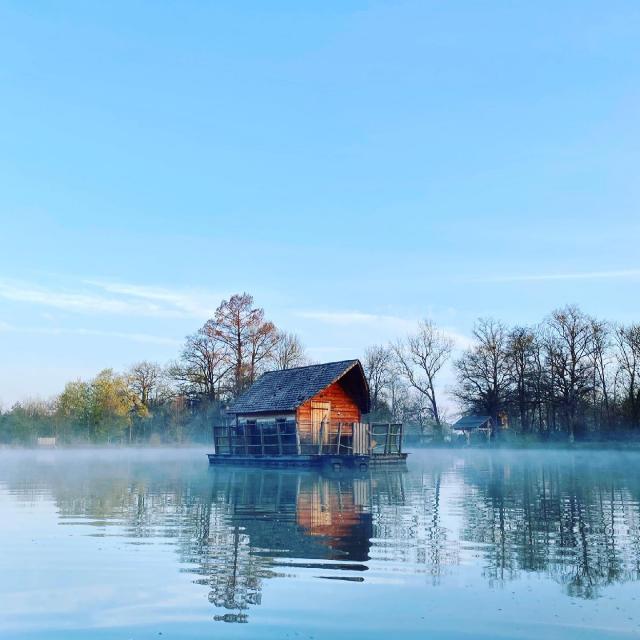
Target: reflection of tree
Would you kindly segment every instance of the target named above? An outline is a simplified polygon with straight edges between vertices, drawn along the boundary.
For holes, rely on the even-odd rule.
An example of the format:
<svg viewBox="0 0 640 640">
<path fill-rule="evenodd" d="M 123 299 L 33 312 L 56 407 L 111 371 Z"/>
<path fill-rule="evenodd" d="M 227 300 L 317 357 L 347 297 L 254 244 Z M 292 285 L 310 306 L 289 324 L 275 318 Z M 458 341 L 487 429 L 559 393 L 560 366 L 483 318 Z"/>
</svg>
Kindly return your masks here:
<svg viewBox="0 0 640 640">
<path fill-rule="evenodd" d="M 377 473 L 373 477 L 374 488 L 373 497 L 374 532 L 377 542 L 373 550 L 376 560 L 411 565 L 416 571 L 423 571 L 432 576 L 434 583 L 438 582 L 445 568 L 458 563 L 458 544 L 450 538 L 442 520 L 442 477 L 450 462 L 438 458 L 420 473 L 403 474 L 393 470 Z"/>
<path fill-rule="evenodd" d="M 369 568 L 425 573 L 435 585 L 460 561 L 480 562 L 488 583 L 502 583 L 532 571 L 557 581 L 570 596 L 595 598 L 605 585 L 640 579 L 640 476 L 628 473 L 629 464 L 598 463 L 573 456 L 521 455 L 510 457 L 499 452 L 430 453 L 410 474 L 388 469 L 361 475 L 326 476 L 310 471 L 204 468 L 170 457 L 133 463 L 107 456 L 98 465 L 92 457 L 75 459 L 73 464 L 31 465 L 0 469 L 0 478 L 26 501 L 36 501 L 44 495 L 54 496 L 61 524 L 91 524 L 96 535 L 125 537 L 134 544 L 161 538 L 173 541 L 184 567 L 205 588 L 217 614 L 214 619 L 229 622 L 247 622 L 251 608 L 261 604 L 265 580 L 309 568 L 338 577 L 362 580 Z"/>
<path fill-rule="evenodd" d="M 214 555 L 208 555 L 202 566 L 202 570 L 208 577 L 199 583 L 206 583 L 210 588 L 209 601 L 216 606 L 240 611 L 246 609 L 251 605 L 261 604 L 261 578 L 270 577 L 271 573 L 261 571 L 260 563 L 251 557 L 250 541 L 247 535 L 241 534 L 239 527 L 235 526 L 232 530 L 219 533 L 211 540 L 216 551 Z"/>
<path fill-rule="evenodd" d="M 594 470 L 587 465 L 559 464 L 557 459 L 546 463 L 539 458 L 527 458 L 524 464 L 513 464 L 507 459 L 497 458 L 483 464 L 469 465 L 465 470 L 465 479 L 469 487 L 465 497 L 465 525 L 462 535 L 466 540 L 483 545 L 486 575 L 491 580 L 501 581 L 517 577 L 520 571 L 544 572 L 562 584 L 569 595 L 587 598 L 597 597 L 601 587 L 613 583 L 637 580 L 640 576 L 638 513 L 638 484 L 621 475 L 614 467 Z"/>
</svg>

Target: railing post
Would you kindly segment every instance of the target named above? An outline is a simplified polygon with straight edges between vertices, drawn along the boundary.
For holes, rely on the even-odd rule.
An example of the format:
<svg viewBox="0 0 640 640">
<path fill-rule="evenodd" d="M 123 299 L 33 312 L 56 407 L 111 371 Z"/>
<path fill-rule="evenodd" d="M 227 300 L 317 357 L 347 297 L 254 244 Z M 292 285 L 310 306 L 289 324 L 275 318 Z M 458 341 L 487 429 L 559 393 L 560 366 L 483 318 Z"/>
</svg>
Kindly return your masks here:
<svg viewBox="0 0 640 640">
<path fill-rule="evenodd" d="M 228 425 L 227 429 L 228 447 L 230 456 L 231 455 L 233 454 L 232 445 L 232 429 L 231 425 Z"/>
<path fill-rule="evenodd" d="M 342 426 L 342 422 L 338 422 L 337 441 L 337 452 L 336 450 L 337 455 L 340 455 L 341 437 Z"/>
<path fill-rule="evenodd" d="M 294 428 L 295 430 L 296 448 L 298 456 L 299 455 L 301 455 L 301 446 L 299 428 L 299 424 L 297 420 L 296 419 Z"/>
<path fill-rule="evenodd" d="M 322 449 L 324 437 L 324 428 L 325 422 L 323 419 L 320 424 L 320 428 L 318 444 L 318 454 L 322 454 Z"/>
<path fill-rule="evenodd" d="M 259 420 L 255 422 L 259 427 L 260 440 L 261 446 L 261 455 L 263 456 L 265 455 L 264 440 L 264 436 L 263 427 L 262 423 Z"/>
<path fill-rule="evenodd" d="M 279 455 L 283 455 L 282 440 L 280 428 L 280 423 L 276 418 L 275 422 L 277 437 L 278 445 L 278 449 Z"/>
<path fill-rule="evenodd" d="M 246 420 L 243 425 L 243 434 L 244 452 L 247 456 L 249 452 L 248 447 L 247 428 L 247 425 Z"/>
<path fill-rule="evenodd" d="M 377 432 L 376 432 L 374 423 L 368 424 L 368 435 L 369 441 L 368 443 L 369 447 L 370 455 L 373 455 L 375 451 L 375 447 L 378 445 L 378 441 L 376 439 L 378 436 Z"/>
</svg>

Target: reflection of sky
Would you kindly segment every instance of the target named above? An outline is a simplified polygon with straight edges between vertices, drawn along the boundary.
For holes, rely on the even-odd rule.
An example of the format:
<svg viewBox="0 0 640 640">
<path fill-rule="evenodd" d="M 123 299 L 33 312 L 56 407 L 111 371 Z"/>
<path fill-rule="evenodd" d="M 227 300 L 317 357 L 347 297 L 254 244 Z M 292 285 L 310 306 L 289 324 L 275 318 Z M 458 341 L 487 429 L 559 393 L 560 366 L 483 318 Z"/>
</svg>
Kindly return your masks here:
<svg viewBox="0 0 640 640">
<path fill-rule="evenodd" d="M 26 504 L 19 502 L 19 496 L 9 496 L 3 489 L 0 506 L 4 521 L 12 525 L 0 528 L 1 574 L 5 577 L 0 584 L 0 623 L 5 632 L 24 628 L 45 629 L 52 627 L 73 628 L 125 627 L 136 624 L 182 619 L 206 619 L 205 612 L 193 607 L 203 594 L 186 576 L 177 572 L 175 551 L 161 539 L 154 539 L 152 544 L 134 545 L 111 527 L 76 522 L 73 526 L 65 526 L 64 520 L 58 519 L 55 506 L 49 498 L 41 497 Z"/>
<path fill-rule="evenodd" d="M 565 596 L 559 584 L 539 573 L 523 573 L 512 581 L 490 585 L 483 573 L 483 548 L 460 539 L 464 521 L 460 504 L 467 488 L 454 453 L 449 465 L 443 467 L 439 500 L 441 511 L 440 529 L 446 534 L 445 550 L 461 553 L 435 576 L 431 566 L 415 561 L 423 541 L 421 518 L 433 515 L 420 504 L 387 505 L 396 521 L 398 536 L 413 526 L 416 536 L 403 539 L 373 539 L 367 572 L 339 572 L 364 578 L 363 582 L 321 579 L 338 573 L 322 568 L 322 557 L 314 568 L 275 566 L 279 576 L 263 580 L 261 605 L 251 607 L 249 624 L 224 624 L 213 621 L 213 617 L 226 612 L 213 607 L 207 598 L 207 588 L 194 582 L 193 566 L 178 562 L 179 525 L 168 518 L 164 527 L 153 527 L 153 537 L 133 539 L 121 520 L 78 516 L 62 517 L 47 488 L 0 483 L 0 637 L 67 638 L 141 638 L 228 637 L 284 638 L 288 636 L 345 638 L 436 637 L 536 638 L 543 636 L 563 638 L 626 637 L 638 628 L 638 582 L 608 586 L 601 598 L 590 601 Z M 430 477 L 428 454 L 416 454 L 404 479 L 407 488 L 424 472 L 425 485 Z M 425 501 L 433 488 L 425 486 Z M 206 462 L 202 470 L 204 482 L 207 478 Z M 185 465 L 195 463 L 183 455 Z"/>
</svg>

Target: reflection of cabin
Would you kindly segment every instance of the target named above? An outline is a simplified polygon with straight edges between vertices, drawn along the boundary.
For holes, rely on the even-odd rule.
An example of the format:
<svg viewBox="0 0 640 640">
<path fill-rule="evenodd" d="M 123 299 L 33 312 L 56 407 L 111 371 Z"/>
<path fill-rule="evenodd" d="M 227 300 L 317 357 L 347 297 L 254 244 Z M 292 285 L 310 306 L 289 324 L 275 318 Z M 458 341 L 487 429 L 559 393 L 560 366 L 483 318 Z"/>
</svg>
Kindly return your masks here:
<svg viewBox="0 0 640 640">
<path fill-rule="evenodd" d="M 484 416 L 471 415 L 461 417 L 457 422 L 453 424 L 451 428 L 454 434 L 465 438 L 468 443 L 474 438 L 490 439 L 494 428 L 494 424 L 493 419 L 489 416 Z"/>
<path fill-rule="evenodd" d="M 371 495 L 371 476 L 360 474 L 337 478 L 334 474 L 322 475 L 312 471 L 288 471 L 266 469 L 217 467 L 213 473 L 214 483 L 225 487 L 225 496 L 230 502 L 231 522 L 236 525 L 249 537 L 252 549 L 269 549 L 269 557 L 284 559 L 291 564 L 294 559 L 336 559 L 352 561 L 367 561 L 372 536 Z"/>
<path fill-rule="evenodd" d="M 215 425 L 213 431 L 215 452 L 209 455 L 210 462 L 233 462 L 290 465 L 325 464 L 336 468 L 346 465 L 366 469 L 370 463 L 403 461 L 406 457 L 402 452 L 402 424 L 365 424 L 361 422 L 361 415 L 369 411 L 370 403 L 368 386 L 361 363 L 357 360 L 343 361 L 265 373 L 227 409 L 231 419 L 227 425 Z"/>
</svg>

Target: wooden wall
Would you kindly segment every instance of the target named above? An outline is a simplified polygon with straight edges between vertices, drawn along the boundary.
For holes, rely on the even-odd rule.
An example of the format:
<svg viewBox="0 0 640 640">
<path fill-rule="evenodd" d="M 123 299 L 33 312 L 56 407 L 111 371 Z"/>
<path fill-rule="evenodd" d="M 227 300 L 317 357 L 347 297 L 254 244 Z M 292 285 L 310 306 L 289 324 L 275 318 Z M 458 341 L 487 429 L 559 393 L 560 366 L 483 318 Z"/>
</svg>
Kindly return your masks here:
<svg viewBox="0 0 640 640">
<path fill-rule="evenodd" d="M 360 422 L 361 418 L 361 412 L 355 400 L 349 395 L 338 381 L 334 383 L 307 401 L 299 407 L 296 413 L 296 418 L 300 425 L 300 436 L 302 440 L 307 440 L 311 438 L 311 402 L 327 402 L 331 404 L 330 421 L 333 425 L 339 422 L 346 423 Z"/>
</svg>

